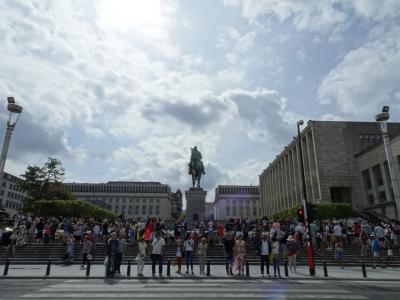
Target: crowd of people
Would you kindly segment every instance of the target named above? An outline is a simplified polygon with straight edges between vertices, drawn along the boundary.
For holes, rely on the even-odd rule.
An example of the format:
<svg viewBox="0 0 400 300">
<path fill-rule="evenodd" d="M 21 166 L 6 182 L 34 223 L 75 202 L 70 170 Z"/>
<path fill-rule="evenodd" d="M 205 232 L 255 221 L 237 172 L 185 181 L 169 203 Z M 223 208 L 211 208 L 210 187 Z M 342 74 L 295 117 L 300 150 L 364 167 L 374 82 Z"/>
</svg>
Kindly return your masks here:
<svg viewBox="0 0 400 300">
<path fill-rule="evenodd" d="M 72 264 L 74 260 L 75 246 L 82 243 L 82 269 L 92 258 L 92 251 L 98 242 L 106 245 L 105 262 L 106 277 L 113 277 L 120 273 L 120 267 L 127 246 L 137 246 L 137 275 L 143 276 L 144 265 L 149 253 L 152 264 L 152 275 L 155 276 L 157 264 L 159 276 L 162 276 L 166 244 L 173 245 L 175 257 L 172 263 L 177 273 L 181 273 L 184 259 L 186 266 L 185 274 L 194 274 L 193 261 L 197 256 L 200 275 L 205 274 L 205 265 L 208 249 L 218 244 L 223 246 L 226 262 L 226 275 L 238 274 L 243 276 L 247 251 L 257 251 L 260 258 L 260 269 L 262 276 L 270 276 L 270 264 L 272 264 L 274 277 L 281 276 L 281 258 L 287 259 L 289 270 L 296 273 L 298 252 L 305 248 L 306 240 L 306 229 L 303 223 L 296 220 L 286 221 L 262 220 L 230 220 L 223 222 L 201 222 L 196 226 L 190 226 L 184 221 L 166 224 L 163 220 L 149 217 L 145 219 L 139 218 L 135 220 L 121 217 L 114 221 L 78 218 L 65 218 L 61 217 L 45 218 L 29 216 L 20 216 L 2 224 L 0 228 L 0 244 L 5 246 L 8 255 L 15 255 L 18 247 L 25 244 L 50 243 L 63 243 L 67 246 L 63 259 L 65 264 Z M 349 245 L 359 246 L 361 259 L 366 256 L 369 249 L 373 259 L 373 266 L 395 267 L 394 254 L 400 246 L 400 226 L 396 223 L 379 223 L 375 224 L 359 219 L 315 221 L 310 224 L 310 231 L 316 255 L 331 249 L 339 266 L 343 267 L 344 250 Z M 384 251 L 388 252 L 383 261 Z"/>
</svg>

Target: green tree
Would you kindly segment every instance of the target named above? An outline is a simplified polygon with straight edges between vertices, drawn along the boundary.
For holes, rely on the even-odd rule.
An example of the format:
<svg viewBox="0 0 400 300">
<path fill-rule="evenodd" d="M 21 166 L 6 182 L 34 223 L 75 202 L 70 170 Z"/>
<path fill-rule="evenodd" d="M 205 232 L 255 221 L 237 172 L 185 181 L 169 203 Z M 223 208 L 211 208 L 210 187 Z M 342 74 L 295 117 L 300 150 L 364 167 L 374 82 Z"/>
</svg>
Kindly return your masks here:
<svg viewBox="0 0 400 300">
<path fill-rule="evenodd" d="M 58 159 L 49 157 L 48 161 L 41 167 L 36 165 L 28 165 L 26 172 L 20 176 L 24 179 L 19 184 L 22 190 L 26 191 L 28 195 L 23 208 L 28 211 L 32 211 L 36 202 L 40 200 L 57 200 L 61 199 L 66 200 L 73 199 L 72 193 L 66 190 L 63 184 L 65 173 L 61 163 Z"/>
</svg>

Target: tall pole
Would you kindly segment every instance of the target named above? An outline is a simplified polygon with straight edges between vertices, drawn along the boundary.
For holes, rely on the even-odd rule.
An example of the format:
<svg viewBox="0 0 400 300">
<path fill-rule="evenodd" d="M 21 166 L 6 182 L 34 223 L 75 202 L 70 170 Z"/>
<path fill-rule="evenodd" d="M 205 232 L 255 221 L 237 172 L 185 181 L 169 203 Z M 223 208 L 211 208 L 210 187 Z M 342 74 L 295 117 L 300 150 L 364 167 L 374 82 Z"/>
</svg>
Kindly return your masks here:
<svg viewBox="0 0 400 300">
<path fill-rule="evenodd" d="M 298 138 L 300 156 L 300 160 L 302 180 L 302 191 L 303 195 L 302 199 L 304 211 L 305 219 L 305 226 L 307 238 L 307 255 L 310 275 L 313 276 L 315 275 L 315 264 L 312 243 L 311 229 L 310 224 L 308 220 L 307 207 L 307 195 L 306 190 L 305 173 L 304 169 L 303 156 L 301 138 L 300 129 L 300 125 L 303 125 L 304 122 L 302 120 L 297 122 Z"/>
<path fill-rule="evenodd" d="M 392 186 L 396 205 L 397 209 L 397 219 L 400 219 L 400 196 L 398 176 L 396 166 L 395 159 L 394 161 L 388 130 L 387 122 L 385 121 L 380 121 L 377 123 L 379 123 L 381 131 L 386 155 L 388 163 L 388 167 Z"/>
<path fill-rule="evenodd" d="M 6 160 L 13 131 L 15 127 L 15 124 L 10 124 L 10 122 L 7 122 L 7 127 L 2 150 L 0 160 L 0 175 L 2 179 Z"/>
</svg>

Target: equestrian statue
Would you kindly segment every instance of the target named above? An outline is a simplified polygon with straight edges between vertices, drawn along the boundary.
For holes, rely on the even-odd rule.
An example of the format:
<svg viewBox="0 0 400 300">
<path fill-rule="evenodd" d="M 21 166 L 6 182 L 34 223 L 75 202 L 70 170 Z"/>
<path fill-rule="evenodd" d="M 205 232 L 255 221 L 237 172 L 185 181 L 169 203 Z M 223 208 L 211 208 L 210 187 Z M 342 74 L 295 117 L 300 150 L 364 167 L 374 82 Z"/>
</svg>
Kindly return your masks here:
<svg viewBox="0 0 400 300">
<path fill-rule="evenodd" d="M 197 188 L 200 188 L 200 183 L 202 174 L 203 175 L 205 175 L 205 170 L 203 165 L 201 152 L 197 150 L 197 146 L 194 146 L 191 150 L 191 154 L 190 161 L 188 165 L 189 169 L 188 174 L 192 176 L 192 184 L 194 189 L 196 181 L 197 179 Z"/>
</svg>

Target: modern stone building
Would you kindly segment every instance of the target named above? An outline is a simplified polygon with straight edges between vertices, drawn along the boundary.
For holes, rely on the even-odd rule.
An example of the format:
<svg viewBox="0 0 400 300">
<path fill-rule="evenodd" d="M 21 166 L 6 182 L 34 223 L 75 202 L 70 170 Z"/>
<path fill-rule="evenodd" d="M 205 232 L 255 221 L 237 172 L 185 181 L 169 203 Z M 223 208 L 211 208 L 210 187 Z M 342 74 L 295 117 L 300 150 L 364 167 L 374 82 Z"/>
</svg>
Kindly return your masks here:
<svg viewBox="0 0 400 300">
<path fill-rule="evenodd" d="M 65 183 L 66 188 L 71 191 L 77 200 L 86 200 L 91 202 L 101 200 L 110 205 L 113 212 L 118 215 L 122 215 L 134 218 L 140 217 L 144 218 L 148 216 L 167 219 L 171 217 L 171 188 L 167 185 L 156 182 L 136 182 L 113 181 L 105 183 Z"/>
<path fill-rule="evenodd" d="M 260 208 L 260 190 L 258 186 L 249 186 L 227 185 L 218 185 L 215 190 L 214 209 L 214 220 L 225 220 L 231 218 L 250 218 L 252 219 L 261 217 Z"/>
<path fill-rule="evenodd" d="M 356 155 L 356 157 L 358 164 L 358 171 L 362 180 L 364 196 L 365 198 L 363 209 L 385 217 L 389 219 L 398 218 L 393 189 L 384 146 L 381 142 L 380 144 L 372 146 L 360 153 Z M 391 144 L 393 154 L 395 161 L 394 168 L 396 168 L 397 174 L 399 174 L 400 164 L 400 135 L 392 139 Z"/>
<path fill-rule="evenodd" d="M 23 201 L 27 195 L 26 192 L 22 191 L 18 186 L 18 182 L 22 181 L 22 179 L 5 172 L 4 172 L 2 177 L 0 181 L 0 204 L 11 217 L 18 213 L 17 212 L 22 210 L 23 206 Z"/>
<path fill-rule="evenodd" d="M 182 192 L 181 192 L 179 188 L 175 193 L 171 193 L 171 218 L 176 219 L 177 219 L 181 216 L 183 203 L 182 197 L 183 198 Z"/>
<path fill-rule="evenodd" d="M 369 148 L 382 142 L 379 130 L 376 122 L 311 121 L 310 121 L 301 133 L 301 139 L 303 151 L 303 159 L 305 171 L 306 189 L 308 201 L 312 203 L 351 203 L 356 210 L 365 208 L 366 198 L 362 182 L 360 178 L 357 154 Z M 260 175 L 261 210 L 263 215 L 267 215 L 285 210 L 300 204 L 302 199 L 300 160 L 298 141 L 297 136 L 293 139 L 267 168 Z M 400 123 L 388 123 L 390 136 L 395 136 L 400 133 Z"/>
</svg>

